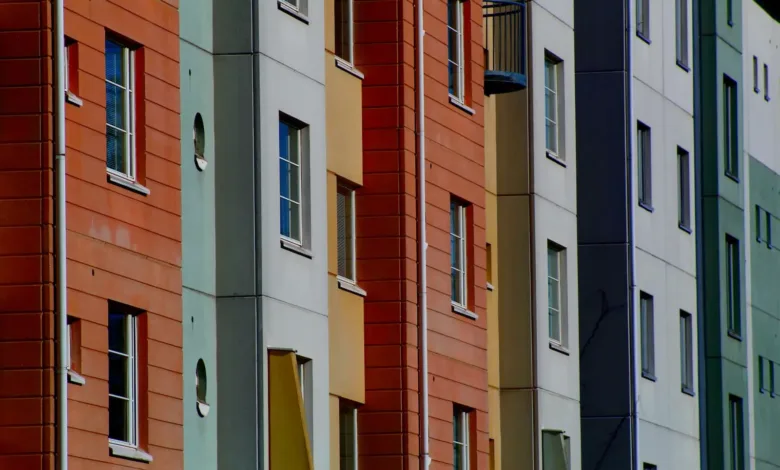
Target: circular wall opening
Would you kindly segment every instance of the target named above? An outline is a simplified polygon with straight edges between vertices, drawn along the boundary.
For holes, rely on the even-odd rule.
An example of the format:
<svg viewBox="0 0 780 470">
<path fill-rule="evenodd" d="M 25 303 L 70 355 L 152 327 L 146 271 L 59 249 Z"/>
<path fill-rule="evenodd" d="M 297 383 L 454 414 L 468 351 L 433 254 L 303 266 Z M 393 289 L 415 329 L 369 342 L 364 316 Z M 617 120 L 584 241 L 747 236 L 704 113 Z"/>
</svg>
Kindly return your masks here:
<svg viewBox="0 0 780 470">
<path fill-rule="evenodd" d="M 199 359 L 196 366 L 196 397 L 197 411 L 201 417 L 205 417 L 208 413 L 210 407 L 207 402 L 207 373 L 205 363 L 203 359 Z"/>
<path fill-rule="evenodd" d="M 201 171 L 205 170 L 207 163 L 205 156 L 205 131 L 203 119 L 200 113 L 196 113 L 193 126 L 194 154 L 196 167 Z"/>
</svg>

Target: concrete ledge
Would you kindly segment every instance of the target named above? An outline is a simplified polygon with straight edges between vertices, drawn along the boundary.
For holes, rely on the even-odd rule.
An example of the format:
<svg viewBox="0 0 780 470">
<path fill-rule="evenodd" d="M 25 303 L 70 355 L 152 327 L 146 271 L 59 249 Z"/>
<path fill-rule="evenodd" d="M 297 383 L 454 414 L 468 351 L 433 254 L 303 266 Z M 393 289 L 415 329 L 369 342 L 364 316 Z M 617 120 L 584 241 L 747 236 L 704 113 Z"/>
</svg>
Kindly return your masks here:
<svg viewBox="0 0 780 470">
<path fill-rule="evenodd" d="M 153 461 L 153 457 L 149 454 L 139 449 L 113 443 L 109 443 L 109 454 L 113 457 L 122 458 L 139 462 L 150 463 Z"/>
</svg>

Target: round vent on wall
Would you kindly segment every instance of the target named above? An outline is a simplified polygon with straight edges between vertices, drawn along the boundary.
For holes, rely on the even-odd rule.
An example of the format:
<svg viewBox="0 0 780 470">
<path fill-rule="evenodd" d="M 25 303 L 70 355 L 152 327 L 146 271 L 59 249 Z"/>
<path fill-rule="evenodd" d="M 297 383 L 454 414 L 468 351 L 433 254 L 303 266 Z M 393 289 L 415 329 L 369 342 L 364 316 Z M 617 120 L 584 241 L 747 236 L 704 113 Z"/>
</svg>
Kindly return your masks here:
<svg viewBox="0 0 780 470">
<path fill-rule="evenodd" d="M 201 115 L 198 112 L 195 117 L 193 129 L 193 133 L 195 156 L 195 164 L 199 171 L 204 171 L 208 163 L 205 157 L 205 132 L 203 120 Z"/>
<path fill-rule="evenodd" d="M 199 359 L 196 368 L 196 404 L 198 413 L 201 417 L 205 417 L 208 414 L 210 407 L 207 402 L 207 376 L 205 362 L 201 359 Z"/>
</svg>

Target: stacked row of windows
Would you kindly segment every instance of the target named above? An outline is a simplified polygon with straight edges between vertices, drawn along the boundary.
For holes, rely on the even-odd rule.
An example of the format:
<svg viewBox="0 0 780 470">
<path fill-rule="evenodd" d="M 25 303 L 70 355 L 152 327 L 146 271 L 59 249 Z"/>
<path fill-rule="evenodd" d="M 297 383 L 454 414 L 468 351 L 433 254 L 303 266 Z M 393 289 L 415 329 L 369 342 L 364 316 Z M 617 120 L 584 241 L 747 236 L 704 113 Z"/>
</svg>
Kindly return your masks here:
<svg viewBox="0 0 780 470">
<path fill-rule="evenodd" d="M 689 49 L 688 32 L 689 28 L 688 9 L 688 0 L 675 0 L 675 41 L 676 61 L 678 65 L 687 71 L 689 68 Z M 635 26 L 637 35 L 649 44 L 651 41 L 650 16 L 650 6 L 651 0 L 636 0 L 636 22 Z"/>
<path fill-rule="evenodd" d="M 768 248 L 772 249 L 776 247 L 772 244 L 772 229 L 774 217 L 771 213 L 756 204 L 755 210 L 756 214 L 756 239 L 758 243 L 765 243 Z"/>
<path fill-rule="evenodd" d="M 776 395 L 775 380 L 775 368 L 778 364 L 767 358 L 762 356 L 758 356 L 759 391 L 761 394 L 768 393 L 774 399 Z"/>
<path fill-rule="evenodd" d="M 771 100 L 770 93 L 769 72 L 769 68 L 768 64 L 764 63 L 763 66 L 763 74 L 764 94 L 764 98 L 767 102 Z M 760 93 L 761 91 L 759 84 L 759 60 L 757 56 L 753 56 L 753 88 L 755 93 Z"/>
</svg>

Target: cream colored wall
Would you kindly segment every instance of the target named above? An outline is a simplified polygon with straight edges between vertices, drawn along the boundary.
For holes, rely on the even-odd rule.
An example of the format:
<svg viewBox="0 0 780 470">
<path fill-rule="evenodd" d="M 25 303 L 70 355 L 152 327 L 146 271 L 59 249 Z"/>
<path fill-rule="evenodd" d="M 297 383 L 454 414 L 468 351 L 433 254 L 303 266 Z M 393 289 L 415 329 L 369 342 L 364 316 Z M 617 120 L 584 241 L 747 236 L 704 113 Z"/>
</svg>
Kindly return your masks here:
<svg viewBox="0 0 780 470">
<path fill-rule="evenodd" d="M 362 185 L 362 79 L 337 67 L 335 56 L 327 52 L 326 65 L 326 119 L 327 141 L 327 169 L 356 185 Z"/>
</svg>

